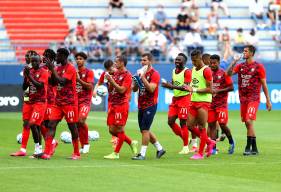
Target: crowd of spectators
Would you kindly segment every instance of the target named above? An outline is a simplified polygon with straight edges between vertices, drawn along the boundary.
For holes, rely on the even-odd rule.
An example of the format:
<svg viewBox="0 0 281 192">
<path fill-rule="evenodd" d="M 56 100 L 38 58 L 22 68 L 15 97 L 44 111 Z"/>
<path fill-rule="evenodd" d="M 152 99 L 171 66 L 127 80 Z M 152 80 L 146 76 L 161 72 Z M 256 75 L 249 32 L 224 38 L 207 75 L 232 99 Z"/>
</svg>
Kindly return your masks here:
<svg viewBox="0 0 281 192">
<path fill-rule="evenodd" d="M 179 52 L 184 52 L 188 54 L 195 49 L 200 49 L 203 53 L 204 49 L 204 41 L 207 39 L 215 39 L 218 43 L 218 49 L 224 59 L 229 58 L 235 52 L 241 52 L 244 46 L 250 44 L 257 46 L 259 41 L 257 34 L 258 30 L 276 25 L 276 18 L 281 20 L 281 11 L 277 12 L 277 17 L 274 6 L 281 5 L 280 0 L 270 1 L 267 8 L 258 0 L 249 0 L 249 15 L 255 23 L 256 28 L 251 29 L 247 34 L 242 28 L 238 28 L 235 35 L 231 35 L 228 28 L 220 24 L 221 17 L 231 18 L 232 17 L 224 0 L 209 0 L 207 5 L 211 8 L 206 15 L 206 22 L 200 21 L 200 10 L 195 0 L 182 0 L 176 19 L 176 23 L 172 24 L 164 6 L 160 4 L 152 11 L 150 7 L 146 6 L 140 12 L 135 26 L 132 26 L 131 33 L 123 30 L 117 25 L 111 25 L 112 9 L 119 9 L 124 16 L 128 18 L 123 1 L 119 0 L 109 0 L 109 16 L 104 19 L 103 23 L 97 23 L 96 18 L 91 18 L 87 25 L 80 20 L 77 23 L 76 28 L 71 30 L 63 45 L 68 47 L 73 55 L 77 52 L 82 51 L 87 52 L 89 56 L 89 62 L 98 62 L 102 61 L 107 57 L 120 53 L 125 53 L 130 56 L 131 60 L 134 61 L 143 53 L 148 51 L 152 53 L 158 61 L 166 61 L 173 60 Z M 222 8 L 223 15 L 217 10 Z M 280 40 L 279 36 L 274 38 Z"/>
</svg>

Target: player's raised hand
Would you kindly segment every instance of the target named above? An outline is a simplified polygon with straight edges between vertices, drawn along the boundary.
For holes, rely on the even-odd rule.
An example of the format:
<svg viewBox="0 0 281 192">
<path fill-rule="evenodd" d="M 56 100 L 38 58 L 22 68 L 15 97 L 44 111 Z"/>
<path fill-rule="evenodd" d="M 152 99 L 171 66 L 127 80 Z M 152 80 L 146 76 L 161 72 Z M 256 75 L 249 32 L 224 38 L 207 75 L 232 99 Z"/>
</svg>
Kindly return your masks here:
<svg viewBox="0 0 281 192">
<path fill-rule="evenodd" d="M 185 90 L 189 92 L 193 92 L 193 88 L 189 85 L 185 85 L 183 86 Z"/>
<path fill-rule="evenodd" d="M 45 62 L 47 67 L 48 67 L 49 70 L 53 70 L 54 68 L 54 61 L 53 60 L 49 58 L 45 58 Z"/>
<path fill-rule="evenodd" d="M 272 107 L 272 105 L 270 101 L 267 101 L 266 103 L 266 107 L 268 111 L 271 111 Z"/>
<path fill-rule="evenodd" d="M 108 81 L 108 82 L 112 83 L 114 81 L 112 77 L 109 73 L 105 73 L 105 77 Z"/>
</svg>

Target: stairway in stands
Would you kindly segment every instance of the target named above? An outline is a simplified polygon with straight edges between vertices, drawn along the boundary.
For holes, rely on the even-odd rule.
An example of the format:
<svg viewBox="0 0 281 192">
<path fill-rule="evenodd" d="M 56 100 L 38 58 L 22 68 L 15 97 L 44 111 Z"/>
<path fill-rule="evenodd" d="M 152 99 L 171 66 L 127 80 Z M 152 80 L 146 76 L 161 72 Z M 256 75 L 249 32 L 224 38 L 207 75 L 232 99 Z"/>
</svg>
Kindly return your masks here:
<svg viewBox="0 0 281 192">
<path fill-rule="evenodd" d="M 52 43 L 60 42 L 64 41 L 65 36 L 68 34 L 68 24 L 60 4 L 59 0 L 0 0 L 0 13 L 2 17 L 4 25 L 13 47 L 15 48 L 17 57 L 19 61 L 23 61 L 23 57 L 25 53 L 28 49 L 32 49 L 37 51 L 40 53 Z"/>
</svg>

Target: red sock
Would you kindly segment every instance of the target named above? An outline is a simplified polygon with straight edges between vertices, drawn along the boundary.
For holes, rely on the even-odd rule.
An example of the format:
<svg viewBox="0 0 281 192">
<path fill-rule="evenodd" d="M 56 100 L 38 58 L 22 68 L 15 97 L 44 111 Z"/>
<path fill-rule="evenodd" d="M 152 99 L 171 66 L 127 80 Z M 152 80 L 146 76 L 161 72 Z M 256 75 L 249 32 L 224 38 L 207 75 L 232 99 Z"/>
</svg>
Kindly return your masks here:
<svg viewBox="0 0 281 192">
<path fill-rule="evenodd" d="M 85 145 L 89 144 L 88 133 L 88 126 L 85 122 L 83 129 L 83 133 L 84 137 L 83 135 L 84 139 L 84 145 Z"/>
<path fill-rule="evenodd" d="M 84 139 L 85 141 L 84 136 L 84 130 L 83 132 L 84 127 L 80 124 L 78 124 L 78 129 L 79 139 L 82 149 L 84 145 Z"/>
<path fill-rule="evenodd" d="M 192 131 L 196 136 L 200 138 L 200 129 L 196 126 L 195 125 L 192 129 Z"/>
<path fill-rule="evenodd" d="M 178 124 L 174 123 L 171 128 L 172 128 L 173 132 L 177 135 L 181 137 L 182 137 L 182 132 L 181 128 Z"/>
<path fill-rule="evenodd" d="M 189 134 L 188 129 L 186 125 L 183 125 L 182 128 L 182 134 L 183 144 L 184 146 L 188 146 L 188 144 Z"/>
<path fill-rule="evenodd" d="M 30 133 L 30 128 L 27 124 L 27 126 L 24 126 L 22 132 L 22 141 L 21 148 L 27 149 L 26 148 L 28 141 Z"/>
<path fill-rule="evenodd" d="M 130 138 L 124 133 L 125 136 L 124 141 L 129 145 L 131 145 L 132 141 L 131 138 Z"/>
<path fill-rule="evenodd" d="M 50 152 L 52 148 L 52 144 L 53 138 L 52 136 L 49 136 L 46 138 L 45 147 L 44 153 L 50 155 Z"/>
<path fill-rule="evenodd" d="M 207 133 L 205 128 L 204 128 L 200 130 L 200 143 L 199 150 L 199 154 L 203 155 L 205 146 L 208 138 Z"/>
<path fill-rule="evenodd" d="M 42 124 L 41 127 L 41 133 L 45 141 L 46 141 L 46 138 L 48 130 L 45 125 Z"/>
<path fill-rule="evenodd" d="M 120 150 L 122 146 L 126 136 L 125 136 L 124 132 L 119 133 L 117 134 L 118 140 L 117 144 L 114 151 L 115 153 L 119 153 Z"/>
<path fill-rule="evenodd" d="M 76 139 L 72 140 L 72 141 L 74 152 L 74 154 L 80 155 L 79 148 L 79 143 L 78 139 Z"/>
</svg>

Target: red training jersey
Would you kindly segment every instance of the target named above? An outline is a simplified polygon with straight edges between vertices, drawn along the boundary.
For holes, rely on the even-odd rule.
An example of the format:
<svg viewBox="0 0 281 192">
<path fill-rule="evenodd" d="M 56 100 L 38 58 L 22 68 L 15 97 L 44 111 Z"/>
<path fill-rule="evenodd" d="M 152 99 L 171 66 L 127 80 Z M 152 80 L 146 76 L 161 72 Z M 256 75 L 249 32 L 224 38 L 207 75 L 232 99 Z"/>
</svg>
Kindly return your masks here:
<svg viewBox="0 0 281 192">
<path fill-rule="evenodd" d="M 47 102 L 47 97 L 48 79 L 48 71 L 42 68 L 40 68 L 36 70 L 34 69 L 30 69 L 30 74 L 35 80 L 44 84 L 45 85 L 41 88 L 37 87 L 30 81 L 29 82 L 29 100 L 31 104 L 38 103 L 38 102 L 43 103 Z"/>
<path fill-rule="evenodd" d="M 57 87 L 57 94 L 55 102 L 57 103 L 55 104 L 59 106 L 66 105 L 73 105 L 77 104 L 76 84 L 76 70 L 74 66 L 72 64 L 68 63 L 67 64 L 63 66 L 63 65 L 57 67 L 57 72 L 59 76 L 68 80 L 64 85 L 58 84 Z"/>
<path fill-rule="evenodd" d="M 160 77 L 159 72 L 152 68 L 150 70 L 146 72 L 145 76 L 146 80 L 150 83 L 154 83 L 157 85 L 153 93 L 151 93 L 147 90 L 146 89 L 142 90 L 139 89 L 138 106 L 139 109 L 145 109 L 152 106 L 157 104 L 158 102 L 158 97 L 159 85 Z"/>
<path fill-rule="evenodd" d="M 225 71 L 223 69 L 219 68 L 217 71 L 213 71 L 212 73 L 213 79 L 213 89 L 217 90 L 226 88 L 232 85 L 233 83 L 231 77 L 227 75 Z M 220 93 L 213 95 L 212 98 L 211 108 L 213 109 L 220 108 L 227 108 L 228 92 L 220 92 Z"/>
<path fill-rule="evenodd" d="M 88 90 L 82 87 L 82 86 L 78 81 L 76 84 L 76 89 L 78 96 L 78 102 L 79 106 L 80 104 L 89 105 L 87 106 L 91 105 L 92 96 L 93 92 L 93 90 Z M 93 84 L 94 82 L 94 74 L 92 70 L 85 68 L 83 69 L 78 71 L 79 76 L 82 81 Z"/>
<path fill-rule="evenodd" d="M 234 72 L 238 74 L 238 83 L 239 93 L 240 103 L 243 104 L 254 101 L 259 103 L 260 99 L 261 81 L 259 80 L 266 78 L 266 74 L 265 69 L 263 65 L 255 61 L 251 63 L 241 63 L 234 67 Z"/>
<path fill-rule="evenodd" d="M 122 94 L 117 92 L 115 88 L 111 85 L 109 83 L 109 91 L 108 102 L 113 105 L 117 105 L 128 104 L 129 102 L 131 92 L 132 76 L 130 72 L 126 70 L 124 71 L 118 71 L 113 74 L 112 77 L 119 86 L 123 86 L 127 88 L 127 90 Z"/>
<path fill-rule="evenodd" d="M 55 103 L 56 91 L 56 85 L 54 85 L 49 82 L 48 84 L 47 95 L 47 102 L 49 105 L 53 105 Z M 49 71 L 47 66 L 45 65 L 44 64 L 43 68 L 48 71 L 48 79 L 50 79 L 52 74 L 51 71 Z"/>
</svg>

